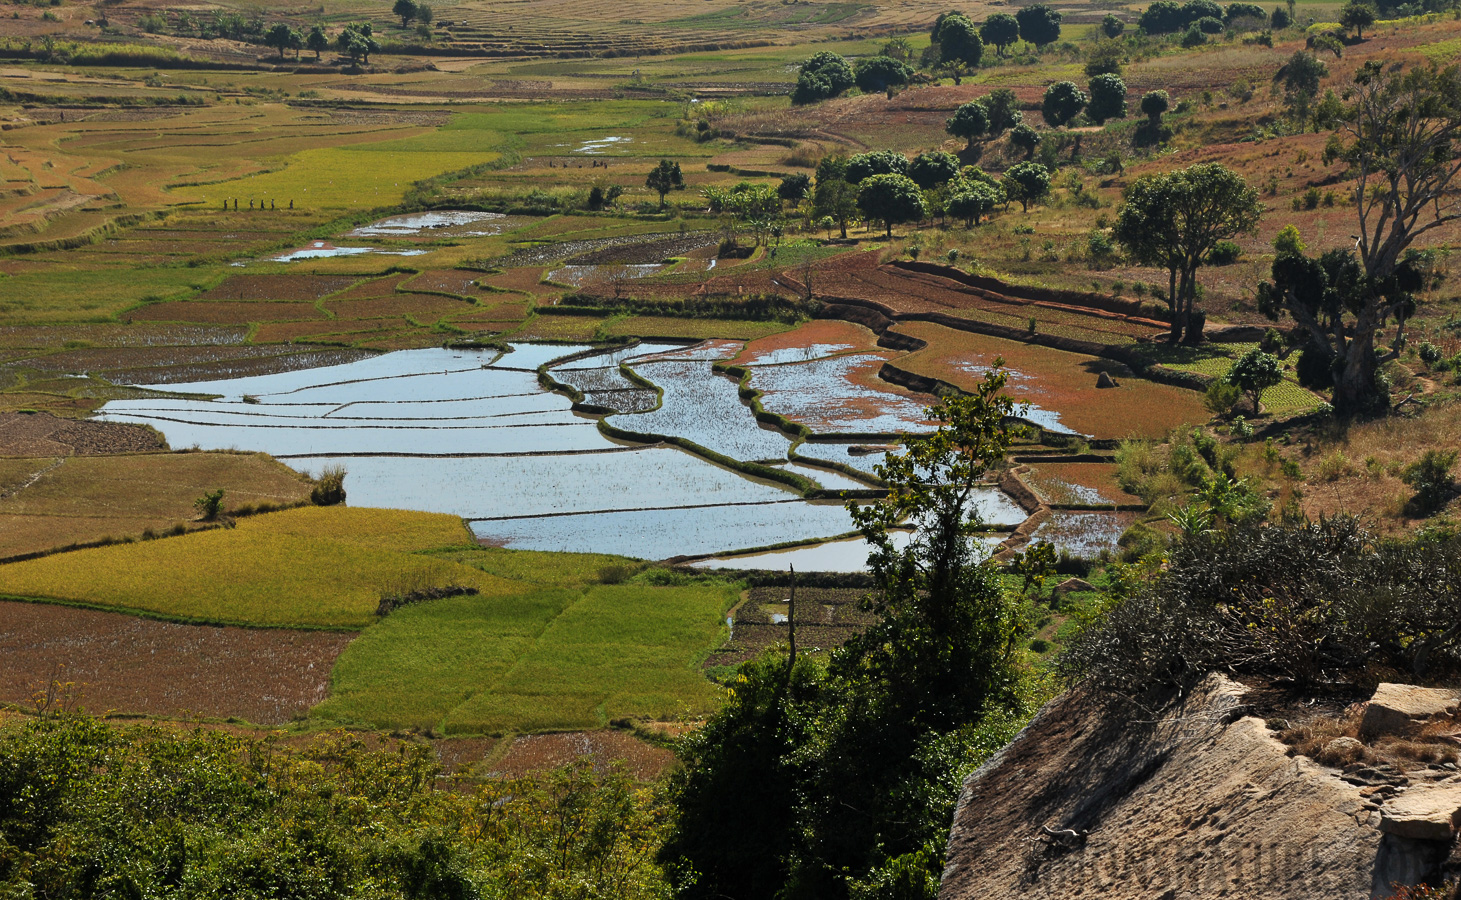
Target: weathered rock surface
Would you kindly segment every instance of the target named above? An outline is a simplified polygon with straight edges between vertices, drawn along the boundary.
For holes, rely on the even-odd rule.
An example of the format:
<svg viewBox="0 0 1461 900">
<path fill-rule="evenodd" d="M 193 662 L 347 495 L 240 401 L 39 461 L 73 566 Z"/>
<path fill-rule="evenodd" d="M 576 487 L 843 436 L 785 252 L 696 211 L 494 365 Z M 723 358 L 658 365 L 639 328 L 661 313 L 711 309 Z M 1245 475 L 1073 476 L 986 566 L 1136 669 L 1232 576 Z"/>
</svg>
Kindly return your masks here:
<svg viewBox="0 0 1461 900">
<path fill-rule="evenodd" d="M 940 900 L 983 900 L 1098 897 L 1108 900 L 1189 900 L 1226 896 L 1257 900 L 1369 900 L 1374 883 L 1381 837 L 1375 803 L 1333 771 L 1302 757 L 1291 758 L 1261 720 L 1241 715 L 1242 686 L 1214 675 L 1174 708 L 1146 722 L 1115 715 L 1081 696 L 1068 693 L 1049 704 L 1012 744 L 967 779 L 954 819 Z M 1082 840 L 1054 844 L 1045 835 L 1042 828 L 1083 832 Z"/>
<path fill-rule="evenodd" d="M 1385 833 L 1418 840 L 1451 841 L 1461 826 L 1461 782 L 1416 785 L 1385 804 L 1381 813 L 1380 829 Z"/>
<path fill-rule="evenodd" d="M 1456 691 L 1424 688 L 1410 685 L 1385 683 L 1378 686 L 1361 720 L 1361 737 L 1368 740 L 1381 735 L 1410 736 L 1434 718 L 1455 712 L 1461 702 Z"/>
</svg>

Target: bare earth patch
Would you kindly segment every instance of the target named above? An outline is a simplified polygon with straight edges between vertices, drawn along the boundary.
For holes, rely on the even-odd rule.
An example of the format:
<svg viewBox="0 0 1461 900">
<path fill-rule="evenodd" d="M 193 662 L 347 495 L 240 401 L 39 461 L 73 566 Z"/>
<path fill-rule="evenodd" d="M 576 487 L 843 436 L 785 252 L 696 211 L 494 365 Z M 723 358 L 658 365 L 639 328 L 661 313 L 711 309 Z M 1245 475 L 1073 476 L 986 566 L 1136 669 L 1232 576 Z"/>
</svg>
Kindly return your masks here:
<svg viewBox="0 0 1461 900">
<path fill-rule="evenodd" d="M 165 445 L 156 432 L 140 426 L 66 419 L 43 413 L 0 413 L 0 455 L 37 457 L 91 455 L 159 450 Z"/>
<path fill-rule="evenodd" d="M 60 671 L 59 680 L 79 685 L 82 705 L 93 713 L 111 712 L 158 716 L 236 717 L 260 724 L 282 724 L 326 698 L 333 662 L 355 634 L 284 629 L 252 629 L 175 624 L 119 614 L 53 605 L 0 601 L 0 701 L 24 705 Z"/>
<path fill-rule="evenodd" d="M 604 770 L 613 762 L 623 762 L 631 776 L 639 780 L 653 780 L 674 762 L 674 754 L 666 749 L 650 745 L 623 731 L 595 731 L 541 734 L 518 737 L 488 775 L 499 777 L 518 777 L 559 767 L 583 759 L 591 760 L 596 770 Z"/>
</svg>

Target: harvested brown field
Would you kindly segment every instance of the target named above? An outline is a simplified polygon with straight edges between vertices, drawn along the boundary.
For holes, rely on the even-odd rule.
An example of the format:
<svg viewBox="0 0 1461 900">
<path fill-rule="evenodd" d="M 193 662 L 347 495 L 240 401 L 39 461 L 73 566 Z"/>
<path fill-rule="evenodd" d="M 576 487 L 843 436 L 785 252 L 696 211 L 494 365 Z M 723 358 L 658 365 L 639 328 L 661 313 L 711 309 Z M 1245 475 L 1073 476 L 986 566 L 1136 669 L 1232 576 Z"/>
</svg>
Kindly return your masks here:
<svg viewBox="0 0 1461 900">
<path fill-rule="evenodd" d="M 421 321 L 434 321 L 444 316 L 471 309 L 469 302 L 432 294 L 398 293 L 373 299 L 329 301 L 323 305 L 339 319 L 348 320 L 411 316 Z"/>
<path fill-rule="evenodd" d="M 163 449 L 165 444 L 157 432 L 141 426 L 112 423 L 72 420 L 38 412 L 34 413 L 0 413 L 0 456 L 29 457 L 61 457 L 140 452 Z"/>
<path fill-rule="evenodd" d="M 928 347 L 895 361 L 896 367 L 968 389 L 974 387 L 999 357 L 1011 375 L 1006 392 L 1018 402 L 1024 402 L 1059 415 L 1061 425 L 1096 438 L 1161 437 L 1171 429 L 1187 423 L 1206 421 L 1210 416 L 1199 392 L 1121 375 L 1119 363 L 1022 342 L 969 333 L 926 322 L 904 322 L 895 327 L 898 332 L 928 342 Z M 1095 387 L 1099 372 L 1114 372 L 1120 387 L 1104 389 Z"/>
<path fill-rule="evenodd" d="M 208 301 L 168 301 L 143 306 L 125 313 L 123 318 L 129 322 L 184 322 L 228 324 L 316 319 L 327 318 L 326 314 L 311 303 L 254 301 L 250 302 Z"/>
<path fill-rule="evenodd" d="M 396 293 L 404 282 L 414 277 L 414 273 L 392 274 L 386 277 L 374 278 L 361 281 L 353 287 L 332 298 L 334 301 L 372 299 L 391 296 Z"/>
<path fill-rule="evenodd" d="M 0 657 L 7 661 L 0 669 L 0 701 L 25 706 L 53 679 L 76 684 L 81 703 L 88 712 L 174 717 L 237 718 L 264 725 L 284 724 L 326 698 L 333 662 L 355 634 L 285 629 L 252 629 L 174 624 L 113 613 L 46 604 L 0 601 Z"/>
<path fill-rule="evenodd" d="M 255 334 L 254 340 L 260 343 L 288 343 L 303 339 L 338 335 L 348 331 L 353 334 L 385 331 L 393 329 L 401 324 L 397 322 L 370 322 L 356 321 L 344 322 L 334 319 L 316 321 L 268 323 L 260 325 Z"/>
<path fill-rule="evenodd" d="M 1128 493 L 1117 483 L 1115 463 L 1097 463 L 1043 462 L 1026 460 L 1034 467 L 1032 471 L 1022 476 L 1024 481 L 1047 502 L 1055 505 L 1138 504 L 1142 502 L 1140 498 Z"/>
<path fill-rule="evenodd" d="M 641 781 L 653 781 L 674 763 L 674 754 L 669 750 L 646 743 L 626 732 L 613 730 L 602 731 L 553 733 L 517 737 L 503 756 L 490 765 L 487 775 L 495 777 L 517 777 L 546 771 L 583 759 L 589 760 L 597 771 L 605 771 L 613 762 L 622 762 L 631 776 Z"/>
<path fill-rule="evenodd" d="M 198 295 L 197 300 L 292 301 L 315 301 L 349 287 L 361 279 L 350 276 L 287 275 L 236 275 L 228 278 L 217 287 Z"/>
<path fill-rule="evenodd" d="M 479 276 L 480 283 L 500 290 L 522 292 L 535 295 L 557 295 L 562 289 L 540 284 L 546 271 L 543 267 L 516 267 L 507 269 L 500 274 Z"/>
<path fill-rule="evenodd" d="M 612 324 L 607 331 L 610 336 L 621 336 L 683 338 L 712 338 L 746 340 L 764 337 L 793 327 L 787 323 L 721 319 L 706 319 L 651 316 L 633 316 Z M 595 319 L 586 320 L 597 323 Z"/>
<path fill-rule="evenodd" d="M 479 291 L 474 283 L 482 273 L 466 270 L 431 270 L 423 272 L 406 282 L 403 286 L 409 290 L 443 292 L 463 296 L 475 296 Z"/>
<path fill-rule="evenodd" d="M 188 366 L 277 355 L 280 349 L 245 345 L 213 346 L 94 348 L 68 350 L 28 359 L 26 364 L 43 371 L 77 373 L 103 372 L 127 368 L 143 368 Z"/>
<path fill-rule="evenodd" d="M 603 320 L 594 317 L 553 315 L 541 312 L 526 322 L 514 336 L 523 339 L 572 340 L 583 341 L 592 340 Z"/>
<path fill-rule="evenodd" d="M 70 341 L 100 346 L 117 347 L 202 346 L 240 344 L 248 338 L 248 329 L 241 327 L 215 327 L 192 325 L 141 324 L 137 325 L 93 324 L 58 326 L 16 326 L 0 328 L 0 348 L 23 348 L 46 349 L 61 346 Z"/>
<path fill-rule="evenodd" d="M 274 347 L 276 355 L 248 359 L 232 360 L 159 368 L 118 369 L 109 371 L 106 376 L 115 383 L 137 385 L 155 385 L 237 378 L 349 363 L 368 357 L 371 353 L 355 350 L 318 350 L 279 353 Z M 346 327 L 347 323 L 337 323 L 335 327 Z"/>
<path fill-rule="evenodd" d="M 791 362 L 835 353 L 878 350 L 876 334 L 864 326 L 836 319 L 818 319 L 793 329 L 751 341 L 731 362 L 736 365 Z"/>
</svg>

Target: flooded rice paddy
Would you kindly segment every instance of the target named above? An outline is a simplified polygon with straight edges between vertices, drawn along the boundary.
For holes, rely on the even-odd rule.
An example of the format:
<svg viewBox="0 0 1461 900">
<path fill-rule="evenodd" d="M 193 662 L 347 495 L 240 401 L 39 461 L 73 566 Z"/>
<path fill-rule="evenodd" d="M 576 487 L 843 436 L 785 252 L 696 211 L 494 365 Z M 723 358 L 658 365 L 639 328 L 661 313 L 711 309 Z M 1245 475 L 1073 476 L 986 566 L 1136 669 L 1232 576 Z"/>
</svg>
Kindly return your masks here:
<svg viewBox="0 0 1461 900">
<path fill-rule="evenodd" d="M 858 478 L 789 460 L 790 437 L 757 422 L 731 379 L 711 370 L 712 363 L 739 353 L 740 341 L 712 341 L 694 345 L 648 344 L 594 353 L 587 346 L 518 344 L 511 351 L 444 349 L 398 351 L 341 365 L 166 387 L 170 396 L 110 402 L 100 413 L 103 420 L 149 424 L 165 434 L 171 446 L 267 452 L 312 475 L 331 465 L 344 465 L 350 505 L 444 512 L 464 517 L 479 540 L 511 548 L 606 552 L 653 559 L 699 555 L 847 534 L 853 526 L 840 501 L 807 501 L 782 484 L 746 475 L 658 440 L 659 435 L 679 437 L 738 461 L 769 461 L 833 491 L 866 489 Z M 607 416 L 608 424 L 646 437 L 641 442 L 618 441 L 601 432 L 596 418 L 574 412 L 569 398 L 541 387 L 536 370 L 546 365 L 555 379 L 579 388 L 589 402 L 623 411 Z M 1016 524 L 1024 513 L 993 487 L 977 499 L 989 524 Z M 803 444 L 800 450 L 856 466 L 882 455 L 848 456 L 845 444 Z M 627 379 L 620 365 L 652 383 L 663 395 Z M 845 561 L 847 549 L 823 551 Z"/>
</svg>

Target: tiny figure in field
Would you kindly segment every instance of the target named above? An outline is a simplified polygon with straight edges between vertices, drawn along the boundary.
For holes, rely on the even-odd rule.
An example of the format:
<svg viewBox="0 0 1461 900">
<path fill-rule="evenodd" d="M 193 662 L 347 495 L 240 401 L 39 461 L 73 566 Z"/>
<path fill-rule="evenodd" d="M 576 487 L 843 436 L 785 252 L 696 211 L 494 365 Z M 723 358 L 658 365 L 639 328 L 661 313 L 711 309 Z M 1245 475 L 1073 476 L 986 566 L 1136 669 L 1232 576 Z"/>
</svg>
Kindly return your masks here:
<svg viewBox="0 0 1461 900">
<path fill-rule="evenodd" d="M 273 210 L 275 209 L 275 202 L 272 198 L 270 201 L 270 209 Z"/>
<path fill-rule="evenodd" d="M 235 211 L 237 211 L 239 207 L 238 206 L 238 202 L 237 198 L 234 198 L 233 203 L 233 207 Z"/>
<path fill-rule="evenodd" d="M 288 209 L 293 210 L 294 208 L 294 202 L 291 198 Z"/>
<path fill-rule="evenodd" d="M 252 210 L 254 209 L 254 203 L 253 199 L 250 199 L 249 204 L 249 209 Z"/>
</svg>

